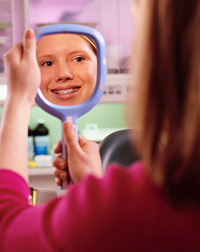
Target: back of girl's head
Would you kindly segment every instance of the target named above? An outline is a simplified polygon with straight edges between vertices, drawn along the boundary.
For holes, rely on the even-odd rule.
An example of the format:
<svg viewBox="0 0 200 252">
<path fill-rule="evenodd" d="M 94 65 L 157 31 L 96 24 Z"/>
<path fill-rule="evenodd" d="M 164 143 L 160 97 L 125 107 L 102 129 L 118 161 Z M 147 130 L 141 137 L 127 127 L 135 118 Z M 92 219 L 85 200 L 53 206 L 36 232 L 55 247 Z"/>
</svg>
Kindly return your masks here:
<svg viewBox="0 0 200 252">
<path fill-rule="evenodd" d="M 133 84 L 139 86 L 139 110 L 142 134 L 140 148 L 142 157 L 150 168 L 151 173 L 167 194 L 177 199 L 188 198 L 196 198 L 200 199 L 200 31 L 199 27 L 200 21 L 200 0 L 138 0 L 139 19 L 137 21 L 136 44 L 135 42 L 132 55 L 133 67 Z"/>
</svg>

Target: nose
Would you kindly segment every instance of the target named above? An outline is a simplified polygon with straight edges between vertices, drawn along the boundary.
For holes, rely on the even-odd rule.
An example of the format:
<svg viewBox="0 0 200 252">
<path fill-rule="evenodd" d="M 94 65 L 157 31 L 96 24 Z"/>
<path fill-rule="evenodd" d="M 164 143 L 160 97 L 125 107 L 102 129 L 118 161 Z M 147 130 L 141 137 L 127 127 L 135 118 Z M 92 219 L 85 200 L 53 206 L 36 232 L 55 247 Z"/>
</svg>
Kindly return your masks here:
<svg viewBox="0 0 200 252">
<path fill-rule="evenodd" d="M 73 76 L 71 68 L 66 64 L 62 63 L 64 64 L 61 64 L 57 65 L 57 69 L 55 79 L 56 82 L 66 82 L 64 81 L 69 80 L 73 79 Z"/>
</svg>

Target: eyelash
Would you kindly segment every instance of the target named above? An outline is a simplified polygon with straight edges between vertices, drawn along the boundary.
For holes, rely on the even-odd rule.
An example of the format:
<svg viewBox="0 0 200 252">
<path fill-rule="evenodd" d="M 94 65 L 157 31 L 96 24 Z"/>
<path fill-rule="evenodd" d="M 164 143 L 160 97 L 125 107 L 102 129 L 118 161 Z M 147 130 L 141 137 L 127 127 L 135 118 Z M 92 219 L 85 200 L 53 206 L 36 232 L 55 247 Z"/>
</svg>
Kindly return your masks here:
<svg viewBox="0 0 200 252">
<path fill-rule="evenodd" d="M 85 60 L 85 58 L 81 56 L 78 56 L 73 59 L 74 60 L 78 61 L 76 62 L 81 62 L 76 60 L 78 59 L 81 59 L 81 61 Z"/>
<path fill-rule="evenodd" d="M 45 66 L 49 67 L 48 65 L 44 65 L 50 62 L 52 64 L 49 66 L 52 66 L 53 62 L 49 61 L 44 61 L 46 62 L 42 62 L 41 65 L 41 66 Z"/>
<path fill-rule="evenodd" d="M 41 63 L 41 66 L 45 66 L 48 67 L 52 66 L 53 62 L 51 61 L 45 61 Z M 74 58 L 73 61 L 76 60 L 74 61 L 80 62 L 84 60 L 85 60 L 85 58 L 81 56 L 78 56 Z M 49 63 L 52 65 L 47 65 Z"/>
</svg>

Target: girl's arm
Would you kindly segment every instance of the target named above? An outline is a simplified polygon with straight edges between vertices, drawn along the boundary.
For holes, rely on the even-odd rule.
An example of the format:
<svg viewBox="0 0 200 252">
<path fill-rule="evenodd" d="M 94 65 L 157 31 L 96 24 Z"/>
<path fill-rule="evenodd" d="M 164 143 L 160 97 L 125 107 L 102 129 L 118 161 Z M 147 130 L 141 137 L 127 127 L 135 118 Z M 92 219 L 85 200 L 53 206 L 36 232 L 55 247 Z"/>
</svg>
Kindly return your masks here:
<svg viewBox="0 0 200 252">
<path fill-rule="evenodd" d="M 4 55 L 5 70 L 8 88 L 8 95 L 5 102 L 0 131 L 0 169 L 8 169 L 20 174 L 28 182 L 27 155 L 27 141 L 29 117 L 30 111 L 34 103 L 37 90 L 40 84 L 40 73 L 36 58 L 36 44 L 35 35 L 33 31 L 30 29 L 25 32 L 23 41 L 20 42 L 8 52 Z"/>
</svg>

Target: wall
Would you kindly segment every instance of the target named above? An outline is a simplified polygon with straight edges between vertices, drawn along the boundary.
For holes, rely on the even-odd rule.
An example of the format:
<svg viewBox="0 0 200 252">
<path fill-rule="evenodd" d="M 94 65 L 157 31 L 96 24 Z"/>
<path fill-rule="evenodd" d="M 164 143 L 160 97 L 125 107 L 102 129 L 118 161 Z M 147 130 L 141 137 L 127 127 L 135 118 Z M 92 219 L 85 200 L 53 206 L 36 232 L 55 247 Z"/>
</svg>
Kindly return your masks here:
<svg viewBox="0 0 200 252">
<path fill-rule="evenodd" d="M 78 123 L 78 131 L 80 131 L 85 128 L 85 125 L 89 123 L 96 123 L 98 126 L 98 128 L 122 128 L 127 127 L 126 121 L 124 117 L 124 105 L 122 104 L 99 104 L 86 114 L 79 118 Z M 61 125 L 60 121 L 56 118 L 50 115 L 37 106 L 34 106 L 31 112 L 30 119 L 30 125 L 31 129 L 35 128 L 37 124 L 37 120 L 41 118 L 45 119 L 45 125 L 49 128 L 51 148 L 54 146 L 61 137 Z M 1 117 L 3 109 L 4 108 L 0 107 L 0 117 Z"/>
</svg>

